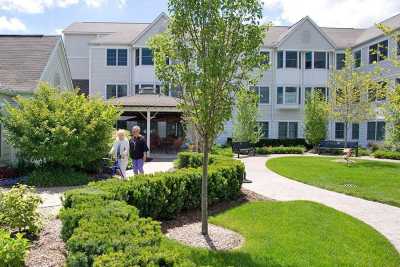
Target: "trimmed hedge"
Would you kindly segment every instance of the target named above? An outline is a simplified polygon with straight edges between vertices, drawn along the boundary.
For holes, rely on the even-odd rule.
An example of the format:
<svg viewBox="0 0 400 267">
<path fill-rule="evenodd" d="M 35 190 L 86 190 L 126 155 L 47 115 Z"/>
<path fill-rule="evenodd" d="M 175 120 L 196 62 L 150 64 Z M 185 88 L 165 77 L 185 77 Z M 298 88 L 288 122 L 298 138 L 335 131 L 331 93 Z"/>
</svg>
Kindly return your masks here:
<svg viewBox="0 0 400 267">
<path fill-rule="evenodd" d="M 257 147 L 280 147 L 278 146 L 291 147 L 299 146 L 311 148 L 313 147 L 306 143 L 306 140 L 304 139 L 299 139 L 301 138 L 297 139 L 261 139 L 254 145 Z"/>
<path fill-rule="evenodd" d="M 400 160 L 400 152 L 396 151 L 384 150 L 376 150 L 373 154 L 373 155 L 375 158 L 386 159 Z"/>
<path fill-rule="evenodd" d="M 296 147 L 264 147 L 256 148 L 256 153 L 259 154 L 265 155 L 268 154 L 303 154 L 305 150 L 304 147 L 294 146 Z"/>
<path fill-rule="evenodd" d="M 63 225 L 61 235 L 66 242 L 69 253 L 67 264 L 69 266 L 192 266 L 191 262 L 183 260 L 181 256 L 170 251 L 162 251 L 160 247 L 161 233 L 159 223 L 148 218 L 142 218 L 148 216 L 154 219 L 163 219 L 172 218 L 183 210 L 201 207 L 201 174 L 202 154 L 185 152 L 178 155 L 177 165 L 181 168 L 174 172 L 158 173 L 151 175 L 140 175 L 129 181 L 111 180 L 90 183 L 87 187 L 69 191 L 64 194 L 63 205 L 60 215 Z M 244 167 L 243 163 L 227 157 L 212 155 L 210 159 L 209 176 L 209 204 L 225 200 L 237 198 L 240 194 L 240 190 L 244 173 Z"/>
<path fill-rule="evenodd" d="M 37 169 L 32 172 L 28 177 L 27 184 L 29 185 L 43 187 L 68 186 L 75 186 L 88 184 L 92 179 L 87 174 L 80 172 L 68 169 L 52 168 L 46 168 L 44 169 Z"/>
</svg>

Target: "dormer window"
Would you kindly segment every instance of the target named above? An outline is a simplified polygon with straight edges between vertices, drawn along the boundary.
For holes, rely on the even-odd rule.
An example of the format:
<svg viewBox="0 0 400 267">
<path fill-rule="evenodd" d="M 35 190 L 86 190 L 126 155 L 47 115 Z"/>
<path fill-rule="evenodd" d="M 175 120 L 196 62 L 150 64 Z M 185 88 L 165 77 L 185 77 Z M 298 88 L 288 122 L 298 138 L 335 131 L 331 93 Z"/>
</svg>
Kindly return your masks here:
<svg viewBox="0 0 400 267">
<path fill-rule="evenodd" d="M 128 53 L 127 49 L 107 49 L 107 66 L 127 66 L 128 58 L 127 53 L 128 55 Z"/>
</svg>

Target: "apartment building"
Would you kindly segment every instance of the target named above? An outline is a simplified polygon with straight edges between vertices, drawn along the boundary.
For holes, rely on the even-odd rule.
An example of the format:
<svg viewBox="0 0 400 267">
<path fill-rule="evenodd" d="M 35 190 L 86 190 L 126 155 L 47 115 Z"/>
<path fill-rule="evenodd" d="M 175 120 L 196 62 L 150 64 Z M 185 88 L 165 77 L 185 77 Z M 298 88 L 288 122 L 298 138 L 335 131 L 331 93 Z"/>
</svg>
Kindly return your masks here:
<svg viewBox="0 0 400 267">
<path fill-rule="evenodd" d="M 91 97 L 97 96 L 121 104 L 125 110 L 119 122 L 119 127 L 129 128 L 134 125 L 141 125 L 152 150 L 168 151 L 178 147 L 183 141 L 183 132 L 181 124 L 181 115 L 176 107 L 179 90 L 173 89 L 167 92 L 161 92 L 160 82 L 155 74 L 151 50 L 147 46 L 147 40 L 156 34 L 165 31 L 169 18 L 163 13 L 150 23 L 80 22 L 74 23 L 63 31 L 65 44 L 74 84 Z M 276 139 L 303 138 L 304 104 L 306 95 L 314 90 L 320 90 L 328 99 L 330 94 L 326 84 L 331 70 L 343 68 L 344 50 L 351 47 L 356 60 L 356 68 L 362 71 L 370 71 L 377 64 L 381 64 L 390 69 L 387 76 L 395 82 L 400 82 L 400 70 L 393 67 L 384 59 L 392 53 L 400 55 L 400 44 L 384 35 L 374 25 L 372 20 L 370 28 L 347 28 L 319 27 L 310 17 L 305 17 L 292 26 L 273 26 L 268 30 L 261 53 L 266 53 L 269 57 L 271 67 L 264 74 L 258 85 L 254 88 L 260 96 L 258 120 L 262 126 L 264 138 Z M 385 119 L 378 115 L 373 120 L 349 126 L 349 138 L 365 146 L 370 143 L 383 142 L 385 131 Z M 329 125 L 328 140 L 344 140 L 344 123 L 332 121 Z M 217 141 L 223 144 L 232 134 L 232 122 L 228 122 Z M 381 22 L 393 29 L 400 29 L 400 14 Z M 378 47 L 379 53 L 370 52 Z"/>
</svg>

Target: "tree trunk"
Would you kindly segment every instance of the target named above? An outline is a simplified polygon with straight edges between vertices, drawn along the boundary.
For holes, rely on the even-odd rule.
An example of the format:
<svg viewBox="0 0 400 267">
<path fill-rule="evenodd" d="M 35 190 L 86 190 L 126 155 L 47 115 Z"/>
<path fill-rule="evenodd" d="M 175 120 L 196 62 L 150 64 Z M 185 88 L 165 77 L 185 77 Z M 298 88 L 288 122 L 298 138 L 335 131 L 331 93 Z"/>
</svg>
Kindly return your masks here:
<svg viewBox="0 0 400 267">
<path fill-rule="evenodd" d="M 203 169 L 201 197 L 201 212 L 202 228 L 201 233 L 204 235 L 208 235 L 208 160 L 209 146 L 207 138 L 205 138 L 203 146 Z"/>
</svg>

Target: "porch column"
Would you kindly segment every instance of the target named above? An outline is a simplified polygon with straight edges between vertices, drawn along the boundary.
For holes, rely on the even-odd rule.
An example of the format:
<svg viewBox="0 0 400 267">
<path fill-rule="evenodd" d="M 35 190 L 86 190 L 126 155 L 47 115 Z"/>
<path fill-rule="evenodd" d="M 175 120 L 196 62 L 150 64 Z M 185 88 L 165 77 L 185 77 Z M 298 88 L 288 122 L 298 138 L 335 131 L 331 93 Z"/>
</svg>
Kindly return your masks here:
<svg viewBox="0 0 400 267">
<path fill-rule="evenodd" d="M 151 120 L 151 112 L 149 111 L 147 111 L 147 137 L 146 135 L 147 139 L 146 142 L 149 149 L 148 154 L 149 157 L 150 155 L 150 134 L 151 130 L 150 126 Z"/>
</svg>

